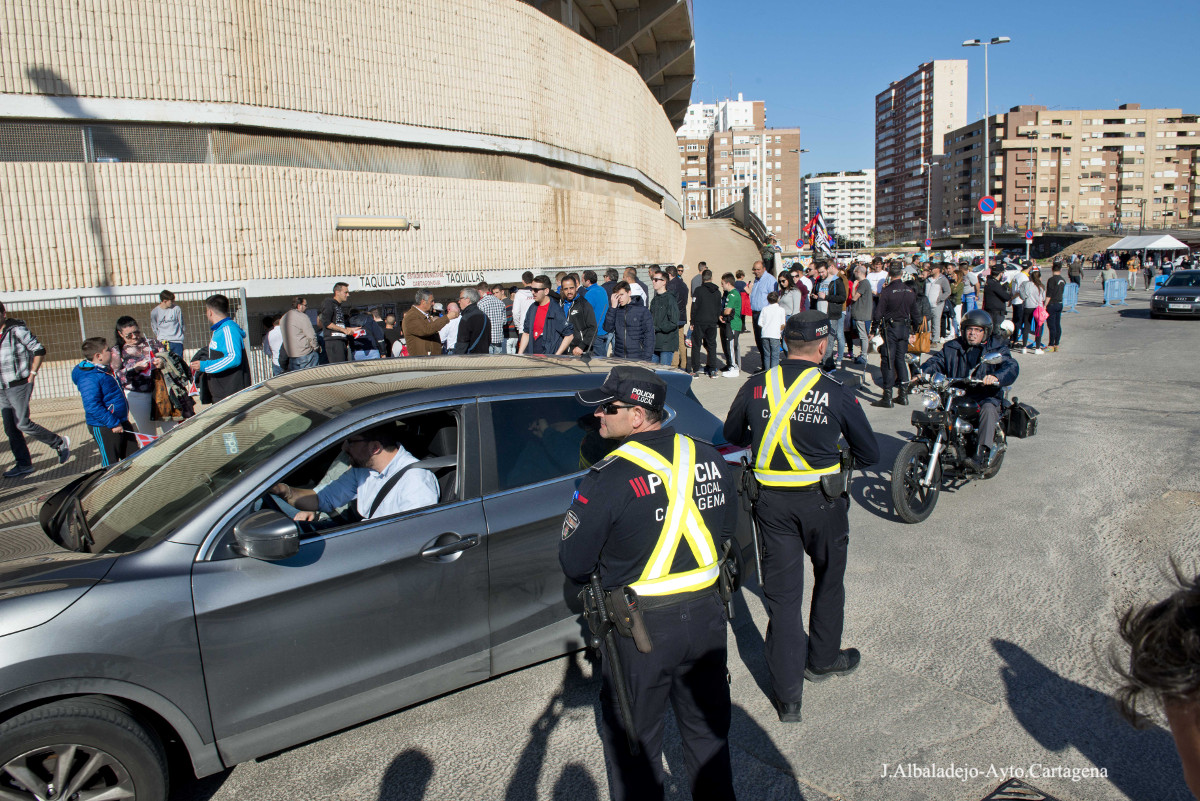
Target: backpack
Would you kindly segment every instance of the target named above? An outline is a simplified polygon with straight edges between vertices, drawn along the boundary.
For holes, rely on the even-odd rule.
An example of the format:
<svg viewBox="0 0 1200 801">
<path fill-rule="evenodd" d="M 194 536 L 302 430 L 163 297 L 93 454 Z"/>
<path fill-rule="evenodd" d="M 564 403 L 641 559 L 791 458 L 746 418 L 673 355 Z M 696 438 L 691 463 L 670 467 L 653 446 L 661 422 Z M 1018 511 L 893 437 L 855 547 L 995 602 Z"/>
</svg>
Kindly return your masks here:
<svg viewBox="0 0 1200 801">
<path fill-rule="evenodd" d="M 744 291 L 740 291 L 741 299 L 741 311 L 743 315 L 752 315 L 752 311 L 751 307 L 749 294 Z"/>
</svg>

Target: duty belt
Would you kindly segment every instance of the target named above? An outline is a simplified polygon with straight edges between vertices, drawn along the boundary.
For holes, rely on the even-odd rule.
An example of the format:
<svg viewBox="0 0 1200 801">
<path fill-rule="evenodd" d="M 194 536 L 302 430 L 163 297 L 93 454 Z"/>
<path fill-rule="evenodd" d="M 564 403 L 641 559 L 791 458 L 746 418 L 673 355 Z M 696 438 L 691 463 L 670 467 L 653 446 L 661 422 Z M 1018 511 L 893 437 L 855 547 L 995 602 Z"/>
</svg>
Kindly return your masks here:
<svg viewBox="0 0 1200 801">
<path fill-rule="evenodd" d="M 827 467 L 813 468 L 796 449 L 790 431 L 791 417 L 807 394 L 821 378 L 821 372 L 816 366 L 805 370 L 789 388 L 784 389 L 782 368 L 777 366 L 767 372 L 765 378 L 765 394 L 770 410 L 770 421 L 759 447 L 754 466 L 755 476 L 764 487 L 796 489 L 817 483 L 822 476 L 838 472 L 840 468 L 837 463 Z M 777 450 L 782 451 L 791 469 L 772 469 L 771 465 Z"/>
</svg>

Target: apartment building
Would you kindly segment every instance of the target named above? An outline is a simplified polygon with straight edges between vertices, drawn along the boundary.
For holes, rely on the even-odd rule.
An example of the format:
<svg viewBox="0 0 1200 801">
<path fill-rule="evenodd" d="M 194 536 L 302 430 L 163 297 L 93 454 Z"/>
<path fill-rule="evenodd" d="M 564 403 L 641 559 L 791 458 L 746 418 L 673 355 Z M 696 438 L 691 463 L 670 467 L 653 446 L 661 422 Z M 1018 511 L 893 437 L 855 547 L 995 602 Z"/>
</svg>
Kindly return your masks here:
<svg viewBox="0 0 1200 801">
<path fill-rule="evenodd" d="M 989 118 L 992 195 L 997 198 L 998 224 L 1018 228 L 1050 228 L 1083 224 L 1099 230 L 1110 226 L 1185 227 L 1200 219 L 1200 155 L 1200 117 L 1174 109 L 1142 109 L 1140 104 L 1130 103 L 1109 110 L 1048 110 L 1045 106 L 1021 105 Z M 946 161 L 942 176 L 943 208 L 939 229 L 967 226 L 979 218 L 974 206 L 983 192 L 982 134 L 985 124 L 981 121 L 950 132 L 944 138 Z"/>
<path fill-rule="evenodd" d="M 876 228 L 886 237 L 889 233 L 895 237 L 922 236 L 925 220 L 940 219 L 941 163 L 945 134 L 966 124 L 967 115 L 967 60 L 935 60 L 921 65 L 911 74 L 889 84 L 888 88 L 876 96 L 875 201 Z"/>
<path fill-rule="evenodd" d="M 796 128 L 777 129 L 765 128 L 737 128 L 730 130 L 719 130 L 710 137 L 709 154 L 710 208 L 716 211 L 740 199 L 744 187 L 750 187 L 751 210 L 761 218 L 768 230 L 782 242 L 792 242 L 797 238 L 802 225 L 799 221 L 800 193 L 800 130 Z"/>
<path fill-rule="evenodd" d="M 869 243 L 875 223 L 875 170 L 829 172 L 806 175 L 801 182 L 801 221 L 807 221 L 820 209 L 830 233 L 852 241 Z"/>
<path fill-rule="evenodd" d="M 746 101 L 740 92 L 735 100 L 726 100 L 711 104 L 698 103 L 689 105 L 682 125 L 677 131 L 684 213 L 690 219 L 704 218 L 740 199 L 744 187 L 750 188 L 752 210 L 781 241 L 793 241 L 798 235 L 800 129 L 767 129 L 764 101 Z"/>
</svg>

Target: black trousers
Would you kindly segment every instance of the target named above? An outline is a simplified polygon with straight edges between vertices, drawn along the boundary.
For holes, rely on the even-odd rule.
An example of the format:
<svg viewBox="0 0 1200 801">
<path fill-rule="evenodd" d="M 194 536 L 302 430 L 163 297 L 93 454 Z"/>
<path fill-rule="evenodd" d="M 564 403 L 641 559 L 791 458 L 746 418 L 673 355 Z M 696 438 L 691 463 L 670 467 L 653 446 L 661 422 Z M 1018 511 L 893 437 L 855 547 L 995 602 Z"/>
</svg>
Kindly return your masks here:
<svg viewBox="0 0 1200 801">
<path fill-rule="evenodd" d="M 1006 320 L 1006 309 L 985 309 L 991 318 L 993 327 L 992 330 L 992 336 L 998 336 L 1002 334 L 1001 324 Z"/>
<path fill-rule="evenodd" d="M 326 335 L 324 342 L 327 359 L 327 363 L 341 363 L 349 361 L 349 353 L 346 339 L 336 338 Z"/>
<path fill-rule="evenodd" d="M 752 311 L 752 326 L 755 344 L 760 356 L 760 370 L 765 368 L 766 364 L 766 352 L 762 341 L 761 330 L 759 324 L 761 311 Z"/>
<path fill-rule="evenodd" d="M 731 708 L 727 669 L 727 626 L 724 607 L 715 592 L 671 607 L 642 612 L 654 646 L 650 654 L 640 654 L 631 638 L 616 637 L 618 652 L 630 697 L 635 735 L 642 751 L 636 758 L 630 753 L 611 680 L 609 660 L 602 659 L 601 733 L 606 760 L 610 795 L 613 801 L 653 801 L 663 798 L 662 736 L 667 702 L 671 703 L 683 742 L 684 761 L 690 781 L 692 798 L 698 801 L 734 799 L 728 739 Z"/>
<path fill-rule="evenodd" d="M 902 387 L 908 382 L 908 368 L 905 360 L 908 350 L 908 339 L 910 332 L 909 326 L 905 323 L 892 323 L 882 327 L 884 346 L 881 352 L 881 387 L 886 394 L 894 387 Z"/>
<path fill-rule="evenodd" d="M 731 324 L 727 322 L 720 326 L 721 342 L 727 369 L 734 368 L 740 369 L 740 357 L 738 339 L 741 332 L 733 331 Z"/>
<path fill-rule="evenodd" d="M 779 491 L 763 488 L 756 508 L 756 516 L 761 536 L 762 584 L 769 620 L 766 637 L 766 657 L 776 698 L 785 703 L 798 703 L 802 700 L 803 674 L 807 663 L 821 668 L 832 664 L 839 655 L 844 622 L 844 580 L 849 540 L 847 499 L 839 498 L 831 502 L 819 491 Z M 804 561 L 806 553 L 813 563 L 814 584 L 806 637 L 804 622 Z"/>
<path fill-rule="evenodd" d="M 698 372 L 699 368 L 701 342 L 707 354 L 706 372 L 715 372 L 717 365 L 717 324 L 693 324 L 690 372 Z"/>
</svg>

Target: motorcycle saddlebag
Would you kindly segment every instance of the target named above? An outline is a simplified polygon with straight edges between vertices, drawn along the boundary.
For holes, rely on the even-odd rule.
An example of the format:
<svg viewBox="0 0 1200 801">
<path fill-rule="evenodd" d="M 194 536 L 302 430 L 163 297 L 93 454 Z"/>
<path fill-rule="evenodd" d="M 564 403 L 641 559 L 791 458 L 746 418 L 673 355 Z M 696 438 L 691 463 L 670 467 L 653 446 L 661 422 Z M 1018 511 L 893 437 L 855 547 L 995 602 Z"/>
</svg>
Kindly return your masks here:
<svg viewBox="0 0 1200 801">
<path fill-rule="evenodd" d="M 1005 433 L 1009 437 L 1014 437 L 1020 439 L 1036 436 L 1039 412 L 1024 402 L 1017 402 L 1012 405 L 1009 412 L 1008 421 Z"/>
</svg>

